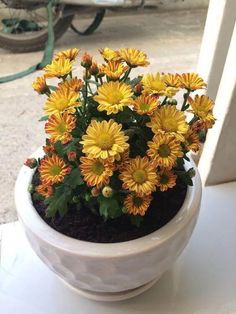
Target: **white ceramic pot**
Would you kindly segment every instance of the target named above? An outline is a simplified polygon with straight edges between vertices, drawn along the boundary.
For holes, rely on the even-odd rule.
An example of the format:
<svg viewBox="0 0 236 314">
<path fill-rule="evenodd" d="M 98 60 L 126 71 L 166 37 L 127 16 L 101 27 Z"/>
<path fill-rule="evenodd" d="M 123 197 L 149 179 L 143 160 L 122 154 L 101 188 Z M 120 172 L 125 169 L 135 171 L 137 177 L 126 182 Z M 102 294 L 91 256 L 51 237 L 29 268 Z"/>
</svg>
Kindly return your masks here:
<svg viewBox="0 0 236 314">
<path fill-rule="evenodd" d="M 141 238 L 125 242 L 110 244 L 100 244 L 77 240 L 64 235 L 56 231 L 44 222 L 33 207 L 30 194 L 27 190 L 28 186 L 31 182 L 34 171 L 25 166 L 23 166 L 18 176 L 15 189 L 15 198 L 16 206 L 19 218 L 23 225 L 28 239 L 33 249 L 43 262 L 64 281 L 83 295 L 90 298 L 98 300 L 122 300 L 136 295 L 147 289 L 153 285 L 167 269 L 171 267 L 188 242 L 194 228 L 198 216 L 201 197 L 201 182 L 197 169 L 192 161 L 185 164 L 186 170 L 193 166 L 196 171 L 196 175 L 193 180 L 194 186 L 188 188 L 185 200 L 181 208 L 175 217 L 168 223 L 158 230 L 148 235 Z M 32 156 L 38 158 L 44 154 L 39 150 Z"/>
</svg>

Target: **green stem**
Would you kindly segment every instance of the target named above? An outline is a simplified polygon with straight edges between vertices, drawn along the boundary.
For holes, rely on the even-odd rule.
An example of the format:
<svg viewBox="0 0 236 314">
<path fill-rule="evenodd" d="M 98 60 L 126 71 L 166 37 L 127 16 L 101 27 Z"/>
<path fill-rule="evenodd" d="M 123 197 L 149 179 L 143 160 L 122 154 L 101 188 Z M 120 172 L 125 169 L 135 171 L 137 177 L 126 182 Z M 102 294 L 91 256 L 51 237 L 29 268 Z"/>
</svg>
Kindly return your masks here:
<svg viewBox="0 0 236 314">
<path fill-rule="evenodd" d="M 129 76 L 130 73 L 132 69 L 131 66 L 126 72 L 124 76 L 121 80 L 122 81 L 124 81 L 125 82 Z"/>
<path fill-rule="evenodd" d="M 88 88 L 91 95 L 93 96 L 94 94 L 89 83 L 88 84 Z"/>
<path fill-rule="evenodd" d="M 198 117 L 194 115 L 194 116 L 189 123 L 189 125 L 191 125 L 195 122 L 198 121 Z"/>
<path fill-rule="evenodd" d="M 184 95 L 184 101 L 181 108 L 181 111 L 185 111 L 184 110 L 186 104 L 191 91 L 191 90 L 188 89 L 186 93 Z"/>
<path fill-rule="evenodd" d="M 166 96 L 161 104 L 161 106 L 165 105 L 168 98 L 168 96 Z"/>
</svg>

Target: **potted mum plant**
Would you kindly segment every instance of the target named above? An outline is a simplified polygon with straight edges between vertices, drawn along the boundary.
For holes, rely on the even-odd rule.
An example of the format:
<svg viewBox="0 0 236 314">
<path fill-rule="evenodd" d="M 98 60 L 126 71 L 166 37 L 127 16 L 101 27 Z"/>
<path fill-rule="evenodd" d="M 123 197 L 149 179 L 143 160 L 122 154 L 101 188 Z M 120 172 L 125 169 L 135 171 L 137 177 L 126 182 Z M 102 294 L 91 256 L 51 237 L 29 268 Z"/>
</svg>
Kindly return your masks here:
<svg viewBox="0 0 236 314">
<path fill-rule="evenodd" d="M 174 74 L 150 73 L 131 78 L 133 68 L 149 66 L 149 61 L 145 53 L 133 48 L 126 48 L 117 50 L 106 48 L 99 51 L 104 61 L 100 66 L 89 53 L 84 53 L 80 61 L 80 70 L 84 71 L 82 79 L 73 75 L 79 52 L 79 49 L 71 49 L 57 53 L 51 64 L 45 67 L 43 76 L 37 78 L 32 87 L 39 93 L 47 97 L 43 110 L 47 138 L 45 144 L 27 160 L 21 170 L 17 180 L 15 194 L 17 210 L 33 249 L 38 255 L 62 280 L 82 294 L 95 300 L 121 300 L 138 294 L 152 286 L 173 263 L 186 245 L 196 223 L 201 196 L 201 184 L 197 170 L 188 152 L 197 152 L 200 146 L 199 133 L 212 127 L 214 123 L 213 110 L 213 101 L 205 95 L 199 96 L 195 91 L 206 87 L 204 81 L 195 73 Z M 176 99 L 176 94 L 184 96 L 180 104 Z"/>
</svg>

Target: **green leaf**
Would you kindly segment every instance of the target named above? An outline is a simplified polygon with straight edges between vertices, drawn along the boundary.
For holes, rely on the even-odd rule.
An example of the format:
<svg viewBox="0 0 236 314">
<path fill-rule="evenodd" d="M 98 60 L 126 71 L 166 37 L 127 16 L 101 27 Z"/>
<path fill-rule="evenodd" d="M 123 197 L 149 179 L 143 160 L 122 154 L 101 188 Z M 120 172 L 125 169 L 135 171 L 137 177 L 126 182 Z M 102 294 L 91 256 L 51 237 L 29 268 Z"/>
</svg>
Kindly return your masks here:
<svg viewBox="0 0 236 314">
<path fill-rule="evenodd" d="M 67 213 L 68 209 L 68 204 L 71 199 L 72 195 L 72 191 L 73 190 L 69 189 L 63 185 L 61 185 L 55 188 L 55 194 L 47 200 L 47 202 L 49 205 L 46 212 L 46 217 L 50 218 L 55 216 L 58 211 L 61 217 L 62 217 Z"/>
<path fill-rule="evenodd" d="M 43 121 L 47 121 L 49 117 L 49 115 L 46 115 L 42 117 L 37 121 L 41 121 L 39 122 Z"/>
<path fill-rule="evenodd" d="M 104 217 L 105 220 L 109 219 L 107 218 L 111 218 L 113 219 L 118 217 L 122 215 L 123 214 L 122 209 L 122 208 L 119 203 L 115 198 L 106 198 L 102 195 L 98 197 L 99 205 L 99 211 L 100 215 Z"/>
<path fill-rule="evenodd" d="M 70 173 L 70 174 L 67 175 L 64 180 L 64 184 L 69 186 L 73 189 L 77 187 L 75 186 L 82 185 L 84 184 L 84 182 L 81 175 L 80 170 L 78 168 L 74 168 Z"/>
<path fill-rule="evenodd" d="M 63 157 L 65 152 L 64 151 L 64 147 L 62 143 L 60 142 L 62 141 L 57 141 L 54 145 L 54 147 L 59 157 Z"/>
</svg>

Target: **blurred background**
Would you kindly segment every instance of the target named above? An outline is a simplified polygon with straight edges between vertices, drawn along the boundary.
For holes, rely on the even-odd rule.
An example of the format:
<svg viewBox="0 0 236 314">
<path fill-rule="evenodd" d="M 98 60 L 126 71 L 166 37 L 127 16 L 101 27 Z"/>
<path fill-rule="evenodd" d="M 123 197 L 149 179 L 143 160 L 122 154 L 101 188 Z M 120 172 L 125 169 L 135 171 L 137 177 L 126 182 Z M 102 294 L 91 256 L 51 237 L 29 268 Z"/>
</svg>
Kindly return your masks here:
<svg viewBox="0 0 236 314">
<path fill-rule="evenodd" d="M 76 47 L 91 54 L 100 62 L 102 61 L 98 51 L 99 48 L 108 47 L 115 49 L 123 47 L 135 47 L 147 53 L 151 63 L 150 67 L 141 69 L 141 73 L 158 71 L 181 73 L 191 71 L 196 71 L 209 0 L 147 0 L 142 7 L 123 9 L 118 8 L 108 9 L 102 22 L 94 33 L 88 36 L 79 36 L 70 27 L 56 43 L 55 51 Z M 34 92 L 31 86 L 33 80 L 42 73 L 38 71 L 30 75 L 18 80 L 0 85 L 1 100 L 0 105 L 0 129 L 1 135 L 0 164 L 0 224 L 16 220 L 14 205 L 14 184 L 17 174 L 25 159 L 43 143 L 45 138 L 43 127 L 43 122 L 37 122 L 42 115 L 42 108 L 45 98 Z M 19 52 L 3 49 L 0 41 L 0 77 L 23 70 L 39 62 L 43 56 L 43 51 L 29 52 Z M 73 24 L 76 29 L 85 30 L 95 15 L 87 10 L 83 10 L 74 17 Z M 2 22 L 2 9 L 0 0 L 0 19 Z"/>
</svg>

